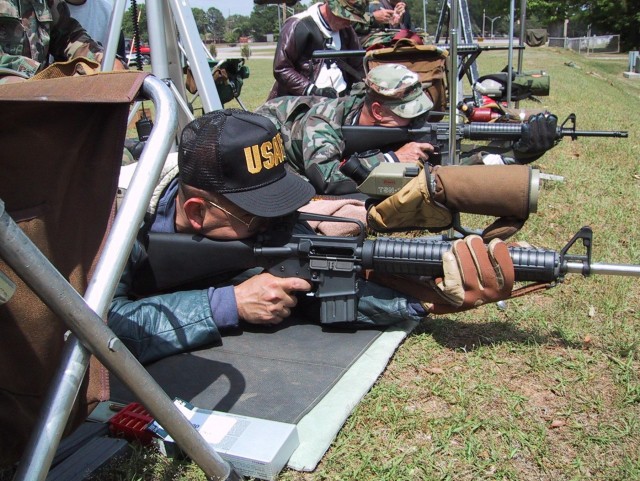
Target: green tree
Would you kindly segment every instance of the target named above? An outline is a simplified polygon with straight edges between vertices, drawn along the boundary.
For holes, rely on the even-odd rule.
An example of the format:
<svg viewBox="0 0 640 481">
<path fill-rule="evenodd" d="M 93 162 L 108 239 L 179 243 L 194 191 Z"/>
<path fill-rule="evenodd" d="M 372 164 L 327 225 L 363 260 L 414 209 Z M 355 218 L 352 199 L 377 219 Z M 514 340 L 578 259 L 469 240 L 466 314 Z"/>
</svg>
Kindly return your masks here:
<svg viewBox="0 0 640 481">
<path fill-rule="evenodd" d="M 205 11 L 199 8 L 192 8 L 193 15 L 194 17 L 198 32 L 202 37 L 206 34 L 208 30 L 209 20 Z"/>
<path fill-rule="evenodd" d="M 412 25 L 413 30 L 424 29 L 424 18 L 425 12 L 423 0 L 405 0 L 408 9 L 411 17 Z M 436 31 L 442 2 L 431 0 L 427 2 L 426 7 L 427 33 L 434 35 Z"/>
<path fill-rule="evenodd" d="M 596 0 L 587 2 L 579 0 L 570 0 L 563 2 L 556 0 L 531 0 L 532 5 L 527 7 L 534 13 L 551 21 L 563 21 L 570 18 L 569 26 L 575 26 L 573 35 L 578 36 L 586 35 L 588 29 L 593 34 L 620 34 L 622 50 L 637 49 L 640 45 L 640 3 L 636 0 Z M 577 24 L 579 31 L 574 31 Z"/>
<path fill-rule="evenodd" d="M 219 43 L 223 39 L 226 27 L 225 20 L 223 14 L 216 7 L 212 7 L 207 10 L 206 14 L 208 19 L 207 31 L 212 35 L 214 42 Z"/>
<path fill-rule="evenodd" d="M 250 29 L 255 40 L 262 41 L 266 39 L 266 35 L 270 33 L 278 33 L 279 24 L 278 7 L 272 6 L 261 6 L 255 5 L 249 19 Z"/>
<path fill-rule="evenodd" d="M 590 22 L 593 29 L 601 29 L 602 31 L 597 33 L 620 33 L 622 46 L 623 50 L 638 50 L 640 47 L 640 5 L 638 1 L 625 0 L 618 2 L 600 0 L 593 2 L 590 6 Z"/>
<path fill-rule="evenodd" d="M 227 34 L 225 34 L 225 41 L 228 33 L 233 32 L 237 37 L 242 36 L 247 36 L 251 35 L 251 27 L 250 18 L 246 16 L 238 15 L 232 15 L 227 18 Z"/>
<path fill-rule="evenodd" d="M 555 26 L 562 33 L 565 19 L 569 19 L 568 36 L 584 36 L 589 32 L 596 35 L 617 34 L 621 36 L 621 50 L 637 49 L 640 45 L 640 3 L 636 0 L 594 0 L 590 1 L 580 0 L 527 0 L 526 13 L 527 13 L 526 26 L 551 29 Z M 508 29 L 509 3 L 502 0 L 484 0 L 475 2 L 470 2 L 469 6 L 472 19 L 477 25 L 481 25 L 483 10 L 488 17 L 502 16 L 500 20 L 495 22 L 494 28 L 505 33 Z M 519 18 L 520 1 L 516 1 L 516 18 Z"/>
<path fill-rule="evenodd" d="M 148 43 L 148 36 L 146 12 L 146 5 L 137 3 L 137 7 L 139 19 L 138 23 L 138 27 L 141 43 Z M 122 27 L 125 37 L 133 39 L 135 30 L 134 23 L 133 7 L 131 6 L 124 14 Z"/>
</svg>

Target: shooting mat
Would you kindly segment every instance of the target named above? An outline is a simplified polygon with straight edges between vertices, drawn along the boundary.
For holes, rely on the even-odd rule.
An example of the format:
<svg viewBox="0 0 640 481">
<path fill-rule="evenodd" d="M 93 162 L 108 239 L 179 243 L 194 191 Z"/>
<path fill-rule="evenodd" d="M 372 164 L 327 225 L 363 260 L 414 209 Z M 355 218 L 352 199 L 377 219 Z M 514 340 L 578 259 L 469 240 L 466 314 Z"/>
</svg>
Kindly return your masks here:
<svg viewBox="0 0 640 481">
<path fill-rule="evenodd" d="M 289 423 L 297 425 L 300 445 L 289 460 L 289 468 L 304 471 L 313 471 L 351 412 L 376 381 L 398 346 L 416 324 L 407 323 L 382 330 L 327 330 L 314 323 L 293 319 L 271 328 L 252 327 L 237 335 L 224 337 L 221 345 L 170 357 L 148 365 L 147 370 L 171 398 L 181 398 L 200 408 Z M 113 401 L 128 403 L 137 400 L 125 386 L 112 376 L 111 397 Z"/>
</svg>

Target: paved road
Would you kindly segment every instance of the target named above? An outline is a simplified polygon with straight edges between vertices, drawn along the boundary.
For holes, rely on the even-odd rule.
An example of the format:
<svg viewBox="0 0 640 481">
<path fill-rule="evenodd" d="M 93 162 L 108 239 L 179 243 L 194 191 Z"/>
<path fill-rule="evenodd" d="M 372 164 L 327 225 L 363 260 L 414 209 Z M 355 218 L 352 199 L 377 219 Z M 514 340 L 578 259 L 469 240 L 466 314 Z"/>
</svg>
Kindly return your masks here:
<svg viewBox="0 0 640 481">
<path fill-rule="evenodd" d="M 252 43 L 248 44 L 251 50 L 251 58 L 260 58 L 273 59 L 276 45 L 275 43 Z M 240 50 L 243 44 L 238 44 L 234 47 L 224 46 L 217 46 L 216 50 L 217 52 L 216 59 L 237 58 L 241 57 Z"/>
</svg>

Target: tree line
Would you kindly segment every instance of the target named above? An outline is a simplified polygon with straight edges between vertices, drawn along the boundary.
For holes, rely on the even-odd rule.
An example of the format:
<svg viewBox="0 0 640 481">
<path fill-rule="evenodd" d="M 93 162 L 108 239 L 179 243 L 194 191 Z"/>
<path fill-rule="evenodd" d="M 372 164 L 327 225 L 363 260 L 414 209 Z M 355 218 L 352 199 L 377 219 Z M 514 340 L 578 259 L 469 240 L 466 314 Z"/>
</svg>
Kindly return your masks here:
<svg viewBox="0 0 640 481">
<path fill-rule="evenodd" d="M 581 0 L 528 0 L 526 6 L 526 28 L 546 28 L 551 36 L 563 37 L 565 28 L 569 37 L 615 34 L 621 35 L 621 50 L 637 50 L 640 46 L 640 2 L 636 0 L 596 0 L 588 2 Z M 256 41 L 265 41 L 271 33 L 276 39 L 283 19 L 306 8 L 315 1 L 299 2 L 285 11 L 278 5 L 255 5 L 250 16 L 236 15 L 225 16 L 215 6 L 205 10 L 192 8 L 198 30 L 203 40 L 209 43 L 235 43 L 242 37 L 249 37 Z M 509 2 L 502 0 L 468 0 L 470 18 L 474 35 L 481 36 L 488 32 L 489 18 L 496 18 L 493 27 L 494 34 L 507 34 L 509 29 Z M 423 29 L 426 21 L 427 33 L 435 34 L 442 11 L 442 1 L 428 0 L 404 0 L 410 11 L 414 29 Z M 140 14 L 139 30 L 141 42 L 148 42 L 145 5 L 141 4 L 137 6 Z M 123 29 L 126 36 L 132 37 L 135 30 L 131 8 L 125 14 Z M 520 0 L 515 0 L 515 24 L 520 20 Z M 486 32 L 481 32 L 484 23 Z"/>
</svg>

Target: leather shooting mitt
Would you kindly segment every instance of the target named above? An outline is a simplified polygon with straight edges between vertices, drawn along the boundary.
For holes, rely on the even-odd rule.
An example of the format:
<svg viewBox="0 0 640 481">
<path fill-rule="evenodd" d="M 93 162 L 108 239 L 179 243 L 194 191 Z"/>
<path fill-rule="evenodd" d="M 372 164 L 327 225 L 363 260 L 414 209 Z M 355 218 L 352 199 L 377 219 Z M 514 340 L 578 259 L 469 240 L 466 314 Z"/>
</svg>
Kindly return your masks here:
<svg viewBox="0 0 640 481">
<path fill-rule="evenodd" d="M 367 214 L 367 224 L 369 228 L 377 232 L 390 232 L 406 230 L 425 229 L 436 231 L 444 230 L 451 226 L 453 219 L 452 211 L 433 201 L 427 185 L 427 177 L 428 169 L 422 169 L 418 175 L 406 184 L 397 192 L 383 200 L 379 203 L 370 207 Z"/>
</svg>

